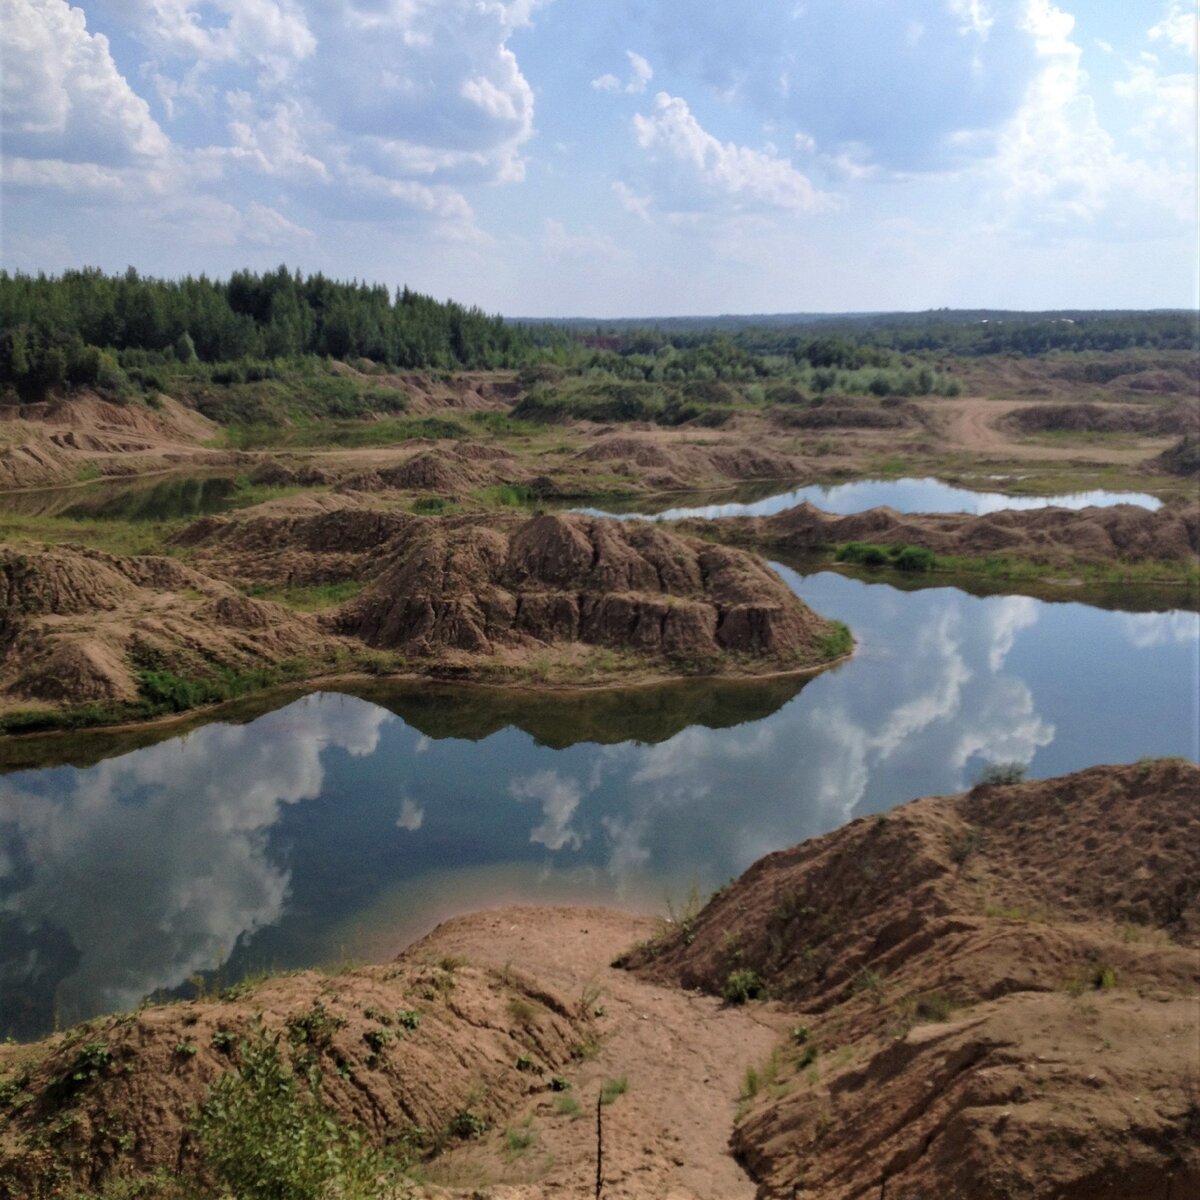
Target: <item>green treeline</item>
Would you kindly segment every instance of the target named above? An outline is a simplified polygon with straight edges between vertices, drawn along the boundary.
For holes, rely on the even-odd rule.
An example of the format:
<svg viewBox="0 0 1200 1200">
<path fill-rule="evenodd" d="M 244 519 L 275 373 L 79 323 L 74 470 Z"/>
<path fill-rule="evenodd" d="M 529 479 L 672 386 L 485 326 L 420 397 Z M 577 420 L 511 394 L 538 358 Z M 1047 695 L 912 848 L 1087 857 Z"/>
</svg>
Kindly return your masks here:
<svg viewBox="0 0 1200 1200">
<path fill-rule="evenodd" d="M 476 309 L 438 301 L 404 288 L 393 296 L 385 286 L 333 281 L 320 274 L 305 277 L 282 266 L 272 273 L 236 272 L 225 282 L 202 276 L 170 281 L 140 276 L 132 267 L 123 275 L 109 276 L 96 269 L 68 271 L 57 277 L 0 271 L 0 387 L 11 386 L 22 400 L 38 400 L 54 389 L 85 385 L 119 393 L 132 383 L 148 390 L 157 380 L 140 377 L 147 368 L 223 363 L 265 362 L 319 356 L 340 360 L 363 359 L 395 369 L 486 369 L 519 366 L 536 355 L 526 331 Z"/>
<path fill-rule="evenodd" d="M 1138 350 L 1200 350 L 1200 320 L 1193 311 L 1075 311 L 1030 313 L 989 310 L 939 310 L 934 312 L 823 315 L 733 316 L 587 322 L 577 319 L 560 322 L 556 332 L 566 329 L 585 342 L 620 353 L 655 354 L 665 345 L 677 350 L 696 348 L 722 335 L 736 346 L 754 355 L 785 355 L 821 366 L 873 366 L 871 355 L 893 351 L 901 353 L 936 352 L 965 356 L 997 354 L 1038 355 L 1056 351 L 1099 352 Z M 539 327 L 532 326 L 534 337 L 550 336 Z M 818 362 L 831 354 L 842 361 Z"/>
</svg>

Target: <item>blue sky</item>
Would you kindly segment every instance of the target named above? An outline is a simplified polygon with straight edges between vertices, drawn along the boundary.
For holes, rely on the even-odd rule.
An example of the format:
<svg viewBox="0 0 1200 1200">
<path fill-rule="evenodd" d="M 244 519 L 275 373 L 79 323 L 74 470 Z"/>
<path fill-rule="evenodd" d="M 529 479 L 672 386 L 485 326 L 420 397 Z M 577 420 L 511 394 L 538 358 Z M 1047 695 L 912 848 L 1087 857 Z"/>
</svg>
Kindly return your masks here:
<svg viewBox="0 0 1200 1200">
<path fill-rule="evenodd" d="M 55 271 L 84 264 L 170 275 L 278 265 L 398 284 L 512 315 L 641 315 L 989 307 L 1188 307 L 1197 301 L 1195 0 L 766 0 L 747 5 L 691 0 L 93 0 L 1 0 L 3 63 L 2 262 L 11 269 Z"/>
</svg>

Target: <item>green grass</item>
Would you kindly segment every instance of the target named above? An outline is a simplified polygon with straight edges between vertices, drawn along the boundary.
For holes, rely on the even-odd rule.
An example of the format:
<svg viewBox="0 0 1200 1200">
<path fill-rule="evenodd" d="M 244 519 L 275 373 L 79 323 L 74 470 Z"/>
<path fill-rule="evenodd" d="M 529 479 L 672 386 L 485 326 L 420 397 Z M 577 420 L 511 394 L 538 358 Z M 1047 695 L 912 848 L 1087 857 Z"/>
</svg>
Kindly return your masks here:
<svg viewBox="0 0 1200 1200">
<path fill-rule="evenodd" d="M 605 1105 L 610 1105 L 620 1096 L 627 1092 L 629 1086 L 627 1077 L 622 1077 L 604 1080 L 600 1094 L 600 1104 Z"/>
<path fill-rule="evenodd" d="M 375 420 L 307 421 L 286 425 L 265 423 L 231 424 L 222 431 L 220 442 L 224 447 L 242 450 L 283 449 L 355 448 L 391 445 L 418 438 L 446 439 L 468 437 L 468 429 L 458 421 L 429 417 L 387 418 Z"/>
<path fill-rule="evenodd" d="M 843 657 L 853 651 L 854 645 L 854 639 L 847 625 L 840 621 L 834 621 L 832 630 L 820 640 L 819 649 L 822 659 L 834 659 Z"/>
<path fill-rule="evenodd" d="M 275 601 L 301 611 L 318 611 L 336 606 L 356 596 L 362 591 L 364 584 L 356 579 L 333 583 L 303 586 L 297 585 L 282 587 L 259 586 L 248 589 L 246 594 L 254 598 Z"/>
</svg>

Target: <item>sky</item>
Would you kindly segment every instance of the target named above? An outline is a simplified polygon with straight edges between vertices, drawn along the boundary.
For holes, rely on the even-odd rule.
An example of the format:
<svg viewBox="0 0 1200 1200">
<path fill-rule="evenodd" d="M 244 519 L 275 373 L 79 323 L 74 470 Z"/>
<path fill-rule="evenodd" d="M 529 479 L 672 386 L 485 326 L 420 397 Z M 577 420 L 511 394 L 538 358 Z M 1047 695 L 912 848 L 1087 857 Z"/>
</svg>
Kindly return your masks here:
<svg viewBox="0 0 1200 1200">
<path fill-rule="evenodd" d="M 0 262 L 9 270 L 56 272 L 86 265 L 172 277 L 279 265 L 414 289 L 513 316 L 632 316 L 986 307 L 1191 307 L 1197 303 L 1196 0 L 704 0 L 88 0 L 0 0 L 1 91 Z"/>
</svg>

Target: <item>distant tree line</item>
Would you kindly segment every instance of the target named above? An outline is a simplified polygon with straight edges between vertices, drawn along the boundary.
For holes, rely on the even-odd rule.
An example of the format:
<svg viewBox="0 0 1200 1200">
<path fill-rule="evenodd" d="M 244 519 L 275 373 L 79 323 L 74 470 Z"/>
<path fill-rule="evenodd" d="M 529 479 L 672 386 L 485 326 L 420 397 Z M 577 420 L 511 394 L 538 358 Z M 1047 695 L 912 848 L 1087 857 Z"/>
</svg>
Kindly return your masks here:
<svg viewBox="0 0 1200 1200">
<path fill-rule="evenodd" d="M 0 386 L 11 385 L 22 399 L 36 399 L 55 389 L 81 384 L 118 391 L 128 380 L 127 369 L 150 365 L 278 360 L 317 355 L 342 360 L 364 359 L 398 369 L 485 369 L 520 366 L 538 355 L 526 331 L 499 318 L 452 302 L 439 302 L 404 287 L 392 295 L 385 286 L 334 281 L 321 274 L 306 276 L 282 266 L 270 273 L 240 271 L 223 281 L 202 276 L 170 281 L 141 276 L 134 268 L 112 277 L 96 269 L 65 271 L 60 277 L 0 271 Z"/>
<path fill-rule="evenodd" d="M 939 310 L 923 313 L 841 314 L 797 314 L 776 316 L 669 318 L 658 320 L 564 321 L 556 328 L 530 326 L 534 338 L 549 343 L 567 330 L 583 345 L 621 355 L 654 355 L 666 347 L 685 352 L 719 339 L 754 355 L 788 357 L 812 366 L 848 369 L 886 365 L 888 351 L 900 353 L 934 352 L 965 356 L 1013 353 L 1032 356 L 1056 351 L 1099 352 L 1133 349 L 1200 351 L 1200 318 L 1194 311 L 1101 311 L 1069 310 L 1047 313 L 1008 312 L 1000 310 Z"/>
</svg>

